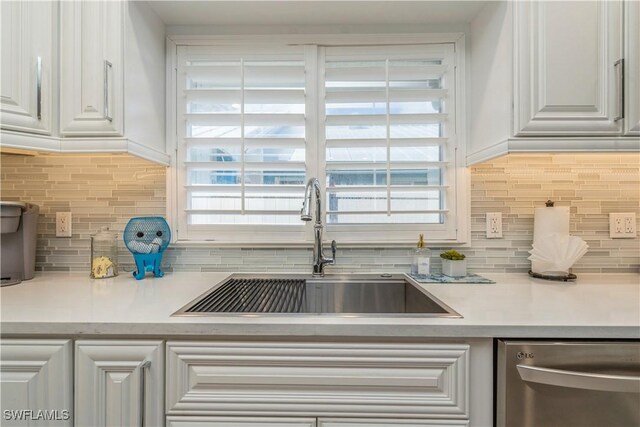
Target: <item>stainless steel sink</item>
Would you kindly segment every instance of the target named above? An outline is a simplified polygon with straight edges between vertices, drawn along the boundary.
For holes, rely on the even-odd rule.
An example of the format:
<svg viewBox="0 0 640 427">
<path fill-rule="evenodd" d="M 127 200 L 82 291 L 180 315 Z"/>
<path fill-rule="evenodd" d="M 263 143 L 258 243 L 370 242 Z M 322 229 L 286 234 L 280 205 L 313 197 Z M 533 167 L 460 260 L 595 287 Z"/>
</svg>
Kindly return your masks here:
<svg viewBox="0 0 640 427">
<path fill-rule="evenodd" d="M 320 278 L 305 275 L 287 274 L 234 274 L 184 306 L 172 315 L 180 316 L 257 315 L 323 315 L 346 316 L 372 316 L 441 317 L 458 318 L 462 316 L 422 288 L 409 277 L 401 274 L 393 275 L 352 274 L 346 275 L 330 275 Z"/>
</svg>

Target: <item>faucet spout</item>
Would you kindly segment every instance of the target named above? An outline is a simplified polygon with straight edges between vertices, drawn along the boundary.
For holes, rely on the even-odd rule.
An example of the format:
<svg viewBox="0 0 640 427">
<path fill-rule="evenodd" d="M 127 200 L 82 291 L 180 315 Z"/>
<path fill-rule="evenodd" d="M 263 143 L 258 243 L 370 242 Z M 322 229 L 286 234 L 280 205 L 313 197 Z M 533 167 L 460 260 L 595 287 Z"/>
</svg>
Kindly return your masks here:
<svg viewBox="0 0 640 427">
<path fill-rule="evenodd" d="M 312 192 L 315 192 L 316 216 L 316 224 L 321 223 L 321 193 L 319 180 L 316 178 L 310 178 L 306 186 L 302 209 L 301 210 L 301 220 L 306 221 L 312 221 L 311 210 L 311 203 Z"/>
<path fill-rule="evenodd" d="M 322 235 L 324 227 L 322 221 L 321 192 L 320 183 L 317 178 L 311 178 L 307 183 L 301 213 L 301 221 L 310 221 L 313 219 L 311 215 L 311 202 L 312 194 L 315 194 L 316 220 L 314 226 L 314 243 L 313 258 L 314 262 L 313 269 L 313 276 L 324 276 L 324 265 L 329 264 L 335 264 L 336 243 L 333 240 L 332 245 L 333 258 L 329 258 L 324 256 L 322 245 Z"/>
</svg>

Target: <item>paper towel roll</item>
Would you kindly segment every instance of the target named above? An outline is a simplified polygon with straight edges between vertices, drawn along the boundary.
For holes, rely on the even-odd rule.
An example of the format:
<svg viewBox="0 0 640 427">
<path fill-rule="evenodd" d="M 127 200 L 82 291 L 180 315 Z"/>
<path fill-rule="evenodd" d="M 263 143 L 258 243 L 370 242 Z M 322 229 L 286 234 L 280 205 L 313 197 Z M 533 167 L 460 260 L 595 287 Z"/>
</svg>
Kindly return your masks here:
<svg viewBox="0 0 640 427">
<path fill-rule="evenodd" d="M 534 226 L 533 239 L 534 245 L 537 240 L 549 234 L 554 233 L 564 236 L 569 236 L 570 220 L 569 222 L 570 216 L 569 207 L 541 207 L 534 210 Z"/>
</svg>

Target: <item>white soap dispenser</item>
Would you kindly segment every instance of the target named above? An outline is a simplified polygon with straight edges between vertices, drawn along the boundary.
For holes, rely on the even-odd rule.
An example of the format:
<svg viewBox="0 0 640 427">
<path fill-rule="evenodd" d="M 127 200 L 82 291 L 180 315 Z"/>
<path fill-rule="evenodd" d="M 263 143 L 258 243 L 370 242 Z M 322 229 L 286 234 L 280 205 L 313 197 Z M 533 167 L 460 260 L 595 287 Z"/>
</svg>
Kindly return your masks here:
<svg viewBox="0 0 640 427">
<path fill-rule="evenodd" d="M 425 245 L 424 238 L 424 234 L 419 234 L 419 240 L 417 244 L 417 248 L 415 252 L 411 270 L 411 274 L 430 275 L 430 262 L 431 252 Z"/>
</svg>

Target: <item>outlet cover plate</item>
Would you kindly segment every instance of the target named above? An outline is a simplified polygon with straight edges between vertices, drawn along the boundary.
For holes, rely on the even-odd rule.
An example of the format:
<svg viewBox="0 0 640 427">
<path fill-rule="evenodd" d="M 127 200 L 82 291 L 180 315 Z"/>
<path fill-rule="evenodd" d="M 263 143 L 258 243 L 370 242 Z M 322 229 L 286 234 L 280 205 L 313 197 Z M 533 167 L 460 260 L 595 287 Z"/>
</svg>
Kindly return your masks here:
<svg viewBox="0 0 640 427">
<path fill-rule="evenodd" d="M 486 237 L 490 239 L 503 237 L 502 230 L 502 212 L 486 212 Z"/>
<path fill-rule="evenodd" d="M 636 214 L 632 212 L 632 213 L 609 213 L 610 225 L 610 238 L 614 239 L 631 238 L 635 238 L 637 234 L 636 225 Z"/>
<path fill-rule="evenodd" d="M 72 237 L 72 216 L 71 212 L 56 212 L 56 237 Z"/>
</svg>

